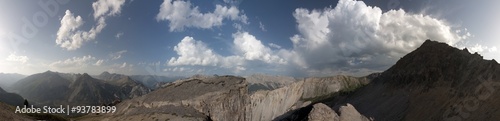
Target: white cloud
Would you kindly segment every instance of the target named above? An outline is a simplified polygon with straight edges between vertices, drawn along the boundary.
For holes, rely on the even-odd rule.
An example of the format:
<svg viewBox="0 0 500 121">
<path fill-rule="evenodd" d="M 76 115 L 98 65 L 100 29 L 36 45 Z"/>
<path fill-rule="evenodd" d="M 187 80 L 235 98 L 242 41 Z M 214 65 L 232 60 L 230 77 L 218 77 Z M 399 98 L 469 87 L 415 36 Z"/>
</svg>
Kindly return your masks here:
<svg viewBox="0 0 500 121">
<path fill-rule="evenodd" d="M 250 33 L 244 32 L 238 32 L 234 34 L 233 35 L 235 48 L 239 51 L 244 58 L 248 60 L 261 60 L 267 63 L 277 63 L 282 64 L 286 63 L 286 61 L 273 53 L 270 48 L 264 45 L 263 45 L 261 41 L 256 39 L 255 36 L 248 34 Z"/>
<path fill-rule="evenodd" d="M 102 16 L 113 16 L 118 14 L 121 12 L 121 8 L 125 1 L 126 0 L 99 0 L 95 2 L 92 5 L 94 12 L 94 18 L 96 19 Z"/>
<path fill-rule="evenodd" d="M 287 61 L 279 56 L 282 50 L 278 51 L 273 51 L 268 47 L 262 44 L 262 42 L 254 37 L 254 36 L 246 32 L 238 32 L 233 34 L 234 41 L 232 46 L 235 51 L 234 55 L 224 56 L 217 53 L 210 48 L 204 43 L 202 41 L 198 41 L 191 37 L 187 36 L 182 39 L 174 48 L 178 55 L 178 57 L 172 57 L 166 64 L 167 66 L 178 67 L 183 67 L 187 66 L 196 67 L 206 67 L 204 66 L 220 67 L 216 70 L 223 71 L 225 70 L 218 70 L 220 69 L 231 70 L 230 73 L 238 73 L 243 72 L 249 70 L 248 67 L 255 67 L 260 66 L 273 67 L 277 65 L 282 65 L 287 64 Z M 164 71 L 179 71 L 179 68 L 168 68 Z M 196 69 L 188 69 L 194 72 Z"/>
<path fill-rule="evenodd" d="M 7 61 L 11 61 L 16 62 L 26 63 L 29 59 L 27 56 L 19 56 L 12 53 L 6 58 Z"/>
<path fill-rule="evenodd" d="M 263 22 L 259 22 L 259 27 L 261 30 L 265 32 L 266 31 L 267 31 L 264 24 L 261 23 Z"/>
<path fill-rule="evenodd" d="M 112 16 L 120 13 L 122 7 L 125 0 L 99 0 L 92 4 L 94 11 L 94 18 L 96 21 L 96 25 L 92 27 L 89 31 L 83 31 L 78 29 L 84 24 L 84 22 L 81 17 L 73 15 L 70 10 L 66 10 L 65 14 L 61 20 L 61 25 L 57 33 L 56 44 L 65 49 L 70 50 L 75 50 L 81 47 L 84 42 L 90 41 L 95 39 L 97 35 L 104 29 L 106 25 L 105 20 L 107 16 Z"/>
<path fill-rule="evenodd" d="M 104 61 L 105 60 L 100 59 L 102 60 L 99 60 L 93 65 L 97 66 L 101 66 Z"/>
<path fill-rule="evenodd" d="M 127 67 L 127 63 L 125 62 L 118 68 L 123 68 Z"/>
<path fill-rule="evenodd" d="M 312 71 L 335 71 L 332 69 L 356 69 L 361 70 L 367 68 L 373 70 L 385 69 L 405 54 L 415 49 L 428 39 L 444 42 L 453 45 L 462 40 L 466 39 L 470 35 L 461 35 L 456 32 L 445 21 L 420 14 L 415 14 L 407 13 L 403 10 L 391 10 L 384 13 L 377 7 L 372 7 L 365 5 L 363 1 L 345 0 L 340 0 L 335 8 L 326 8 L 322 10 L 309 10 L 301 8 L 296 9 L 293 14 L 298 24 L 299 33 L 290 38 L 294 46 L 293 52 L 297 54 L 295 62 L 307 70 Z"/>
<path fill-rule="evenodd" d="M 174 66 L 183 65 L 195 65 L 210 66 L 208 65 L 214 66 L 218 65 L 222 60 L 221 59 L 222 57 L 214 52 L 213 51 L 212 49 L 208 48 L 206 44 L 200 41 L 196 41 L 191 37 L 187 36 L 182 39 L 180 43 L 174 47 L 174 51 L 176 51 L 179 56 L 178 58 L 173 57 L 168 61 L 168 65 Z"/>
<path fill-rule="evenodd" d="M 115 37 L 117 39 L 121 39 L 119 38 L 125 34 L 122 32 L 120 32 L 116 34 Z"/>
<path fill-rule="evenodd" d="M 497 47 L 495 46 L 493 47 L 492 47 L 488 49 L 490 53 L 491 52 L 497 52 Z"/>
<path fill-rule="evenodd" d="M 473 53 L 476 52 L 480 53 L 483 52 L 496 52 L 497 50 L 496 46 L 490 47 L 485 46 L 477 44 L 473 46 L 468 49 L 469 50 Z"/>
<path fill-rule="evenodd" d="M 269 47 L 276 48 L 277 49 L 281 49 L 282 47 L 281 46 L 274 43 L 268 43 Z"/>
<path fill-rule="evenodd" d="M 122 55 L 128 51 L 126 50 L 123 50 L 113 53 L 110 54 L 111 60 L 116 60 L 122 58 Z"/>
<path fill-rule="evenodd" d="M 286 74 L 297 76 L 313 76 L 338 74 L 361 75 L 384 70 L 395 63 L 399 58 L 420 46 L 427 39 L 439 41 L 454 45 L 472 36 L 467 30 L 459 31 L 451 27 L 446 21 L 419 14 L 407 13 L 403 10 L 392 10 L 384 13 L 378 8 L 365 5 L 362 1 L 346 0 L 340 0 L 335 8 L 327 8 L 319 10 L 309 10 L 301 8 L 296 9 L 293 15 L 297 22 L 298 33 L 290 38 L 293 45 L 292 49 L 283 49 L 278 45 L 270 42 L 267 46 L 254 36 L 246 32 L 237 32 L 233 34 L 233 43 L 234 55 L 224 56 L 219 55 L 202 42 L 189 37 L 184 38 L 174 49 L 180 57 L 172 57 L 167 65 L 172 66 L 224 66 L 232 69 L 233 73 L 238 73 L 242 71 L 253 71 L 257 68 L 261 67 L 274 69 Z M 496 51 L 496 47 L 487 48 L 481 47 L 485 51 Z"/>
<path fill-rule="evenodd" d="M 198 6 L 194 6 L 188 1 L 180 1 L 164 0 L 156 17 L 157 21 L 164 20 L 170 21 L 169 22 L 170 31 L 182 31 L 186 27 L 193 27 L 206 29 L 211 28 L 215 26 L 221 26 L 224 19 L 228 19 L 234 21 L 240 21 L 243 23 L 247 23 L 247 18 L 245 14 L 241 13 L 239 9 L 234 6 L 229 7 L 220 5 L 216 5 L 213 12 L 202 13 L 198 10 Z"/>
<path fill-rule="evenodd" d="M 51 67 L 59 69 L 76 68 L 82 68 L 92 64 L 98 63 L 93 61 L 97 60 L 95 59 L 97 58 L 90 56 L 92 55 L 86 55 L 88 56 L 78 57 L 74 57 L 67 59 L 63 61 L 62 60 L 54 62 L 48 65 Z"/>
</svg>

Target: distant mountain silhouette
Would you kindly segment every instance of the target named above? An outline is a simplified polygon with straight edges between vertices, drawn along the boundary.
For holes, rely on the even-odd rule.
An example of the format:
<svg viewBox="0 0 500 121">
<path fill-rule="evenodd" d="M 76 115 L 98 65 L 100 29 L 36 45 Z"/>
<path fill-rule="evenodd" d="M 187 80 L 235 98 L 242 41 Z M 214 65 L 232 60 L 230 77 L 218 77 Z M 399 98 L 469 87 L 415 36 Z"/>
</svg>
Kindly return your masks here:
<svg viewBox="0 0 500 121">
<path fill-rule="evenodd" d="M 107 81 L 116 81 L 125 78 L 130 78 L 127 80 L 133 80 L 131 81 L 137 82 L 143 85 L 152 90 L 153 90 L 159 87 L 163 84 L 168 82 L 172 82 L 178 79 L 185 78 L 183 77 L 170 77 L 154 75 L 127 75 L 112 73 L 105 71 L 98 75 L 94 76 L 95 78 Z"/>
<path fill-rule="evenodd" d="M 130 81 L 132 83 L 117 83 L 100 80 L 92 77 L 85 73 L 83 74 L 72 74 L 47 71 L 47 72 L 35 74 L 27 77 L 19 81 L 12 86 L 12 89 L 30 101 L 30 103 L 38 105 L 64 105 L 68 104 L 73 105 L 97 105 L 108 104 L 116 100 L 122 100 L 127 99 L 145 94 L 149 92 L 147 88 L 140 84 L 137 84 L 131 80 L 121 81 L 124 82 Z"/>
<path fill-rule="evenodd" d="M 0 87 L 6 90 L 9 90 L 9 87 L 16 82 L 27 76 L 15 73 L 0 73 Z"/>
</svg>

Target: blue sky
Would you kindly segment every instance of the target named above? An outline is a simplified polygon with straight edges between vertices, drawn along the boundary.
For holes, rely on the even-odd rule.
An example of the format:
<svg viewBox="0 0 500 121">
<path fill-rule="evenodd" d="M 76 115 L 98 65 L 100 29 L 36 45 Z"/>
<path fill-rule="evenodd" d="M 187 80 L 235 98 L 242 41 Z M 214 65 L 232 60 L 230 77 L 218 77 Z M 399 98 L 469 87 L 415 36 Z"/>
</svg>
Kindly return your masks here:
<svg viewBox="0 0 500 121">
<path fill-rule="evenodd" d="M 497 6 L 499 2 L 494 1 L 440 0 L 379 0 L 375 1 L 329 0 L 306 1 L 302 0 L 272 1 L 231 0 L 199 1 L 173 0 L 100 0 L 92 1 L 58 0 L 34 1 L 22 0 L 0 0 L 0 72 L 9 73 L 33 74 L 49 70 L 62 72 L 99 74 L 104 71 L 126 74 L 153 74 L 171 76 L 187 76 L 195 74 L 246 75 L 257 73 L 302 77 L 307 76 L 324 76 L 342 74 L 360 76 L 375 72 L 381 72 L 393 65 L 398 59 L 416 48 L 427 38 L 447 43 L 458 48 L 468 48 L 483 55 L 485 59 L 500 59 L 500 54 L 497 49 L 499 45 L 500 15 L 493 13 L 500 10 Z"/>
</svg>

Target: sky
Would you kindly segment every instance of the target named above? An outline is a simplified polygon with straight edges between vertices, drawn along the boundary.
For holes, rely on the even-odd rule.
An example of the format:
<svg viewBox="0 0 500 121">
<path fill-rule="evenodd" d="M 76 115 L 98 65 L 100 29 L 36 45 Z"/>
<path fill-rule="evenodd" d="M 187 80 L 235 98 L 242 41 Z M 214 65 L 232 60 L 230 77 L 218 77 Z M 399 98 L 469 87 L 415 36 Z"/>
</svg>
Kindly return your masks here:
<svg viewBox="0 0 500 121">
<path fill-rule="evenodd" d="M 483 55 L 485 59 L 500 59 L 500 54 L 498 50 L 500 35 L 500 14 L 495 14 L 500 8 L 496 6 L 500 1 L 486 0 L 473 1 L 467 0 L 367 0 L 363 1 L 347 0 L 280 0 L 265 1 L 245 0 L 216 0 L 212 1 L 178 0 L 95 0 L 88 1 L 66 0 L 46 0 L 42 1 L 18 0 L 0 0 L 0 73 L 18 73 L 27 75 L 44 72 L 48 70 L 69 73 L 81 73 L 98 74 L 104 71 L 132 75 L 188 76 L 196 74 L 213 75 L 240 75 L 263 74 L 292 76 L 296 77 L 344 75 L 362 76 L 386 70 L 406 54 L 417 48 L 427 39 L 443 42 L 460 49 L 467 48 L 472 52 L 477 52 Z"/>
</svg>

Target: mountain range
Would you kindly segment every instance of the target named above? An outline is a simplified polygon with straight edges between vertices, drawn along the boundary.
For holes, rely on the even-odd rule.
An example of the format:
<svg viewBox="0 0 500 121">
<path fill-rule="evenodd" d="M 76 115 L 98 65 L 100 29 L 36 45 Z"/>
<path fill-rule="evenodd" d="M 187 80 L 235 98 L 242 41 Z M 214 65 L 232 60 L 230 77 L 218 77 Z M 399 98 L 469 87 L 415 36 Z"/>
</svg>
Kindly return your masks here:
<svg viewBox="0 0 500 121">
<path fill-rule="evenodd" d="M 11 87 L 15 92 L 37 105 L 99 105 L 108 104 L 116 100 L 123 100 L 139 96 L 147 93 L 151 90 L 141 84 L 131 80 L 128 76 L 115 80 L 102 80 L 96 79 L 85 73 L 83 74 L 71 74 L 48 71 L 46 72 L 32 75 L 20 80 Z"/>
<path fill-rule="evenodd" d="M 160 79 L 153 76 L 129 76 L 105 72 L 99 75 L 91 76 L 87 74 L 68 74 L 49 71 L 29 76 L 15 83 L 11 88 L 22 96 L 39 104 L 86 104 L 97 105 L 118 99 L 123 101 L 117 105 L 117 112 L 110 114 L 91 114 L 78 118 L 78 120 L 208 120 L 223 121 L 302 120 L 321 120 L 360 121 L 379 120 L 383 121 L 408 120 L 422 121 L 427 120 L 500 120 L 499 100 L 500 72 L 500 65 L 494 60 L 486 60 L 480 55 L 476 53 L 471 53 L 466 49 L 458 49 L 441 42 L 426 40 L 420 47 L 404 56 L 388 69 L 381 73 L 375 73 L 361 77 L 355 77 L 343 75 L 320 77 L 297 78 L 281 76 L 273 76 L 257 74 L 245 77 L 231 76 L 209 76 L 197 75 L 167 83 L 155 83 L 145 87 L 146 78 Z M 11 94 L 6 92 L 0 88 L 0 95 Z"/>
</svg>

